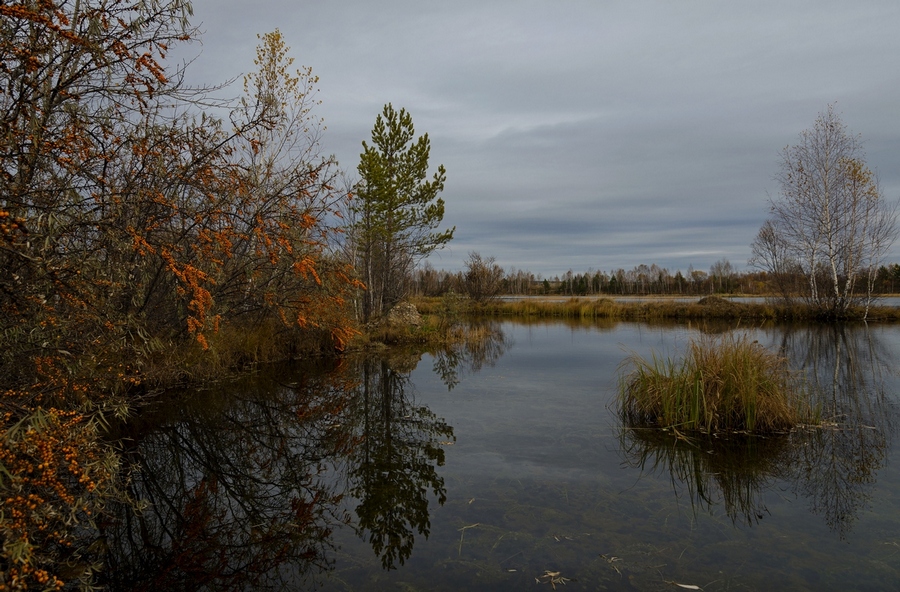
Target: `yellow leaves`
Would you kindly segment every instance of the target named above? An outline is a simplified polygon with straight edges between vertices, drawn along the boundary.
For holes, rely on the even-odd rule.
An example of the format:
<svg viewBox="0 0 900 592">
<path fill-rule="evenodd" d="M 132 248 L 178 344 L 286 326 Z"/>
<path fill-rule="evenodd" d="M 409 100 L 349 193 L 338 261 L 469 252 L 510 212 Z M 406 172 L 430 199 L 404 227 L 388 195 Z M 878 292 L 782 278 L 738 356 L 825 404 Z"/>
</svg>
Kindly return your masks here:
<svg viewBox="0 0 900 592">
<path fill-rule="evenodd" d="M 361 334 L 358 330 L 345 326 L 340 326 L 332 329 L 331 334 L 336 351 L 344 351 L 350 340 L 356 335 Z"/>
<path fill-rule="evenodd" d="M 208 342 L 206 338 L 202 333 L 198 333 L 196 336 L 197 341 L 201 346 L 203 350 L 208 350 L 209 346 Z"/>
<path fill-rule="evenodd" d="M 239 131 L 206 119 L 190 120 L 191 105 L 175 103 L 172 111 L 188 114 L 184 119 L 154 118 L 154 95 L 168 81 L 159 59 L 178 35 L 164 27 L 165 14 L 145 14 L 116 0 L 95 9 L 90 33 L 70 2 L 0 2 L 0 19 L 25 19 L 17 26 L 53 27 L 38 49 L 24 39 L 4 44 L 19 61 L 16 70 L 27 90 L 48 81 L 44 60 L 55 52 L 73 51 L 73 57 L 105 60 L 102 74 L 87 66 L 70 87 L 53 89 L 61 100 L 54 105 L 35 100 L 17 105 L 25 115 L 21 122 L 4 119 L 12 152 L 32 150 L 46 168 L 36 171 L 34 183 L 17 188 L 7 183 L 0 215 L 0 248 L 12 244 L 24 262 L 40 249 L 41 261 L 32 275 L 21 273 L 4 285 L 13 296 L 0 298 L 1 329 L 35 331 L 40 354 L 57 347 L 73 354 L 45 361 L 21 371 L 42 393 L 77 395 L 76 401 L 98 396 L 94 383 L 65 382 L 65 364 L 85 374 L 96 370 L 106 388 L 121 392 L 140 380 L 137 372 L 109 372 L 102 360 L 119 356 L 139 368 L 159 335 L 184 334 L 183 344 L 208 346 L 209 331 L 233 320 L 232 312 L 258 311 L 263 320 L 282 320 L 302 329 L 341 332 L 348 323 L 344 300 L 333 296 L 353 287 L 348 277 L 334 274 L 325 253 L 327 212 L 344 197 L 333 193 L 331 162 L 314 154 L 314 136 L 307 147 L 301 135 L 315 136 L 318 130 L 309 113 L 316 78 L 309 68 L 294 69 L 289 49 L 279 31 L 259 36 L 258 71 L 247 78 L 250 95 L 246 112 L 235 106 Z M 90 57 L 62 36 L 62 26 L 93 36 Z M 41 226 L 26 227 L 20 216 L 32 211 L 48 212 Z M 14 364 L 31 359 L 23 339 Z M 44 248 L 19 249 L 27 240 Z M 95 107 L 111 115 L 96 118 Z M 0 345 L 18 347 L 11 337 Z"/>
<path fill-rule="evenodd" d="M 127 226 L 127 232 L 132 238 L 132 247 L 139 255 L 144 256 L 148 254 L 155 254 L 156 250 L 153 246 L 149 244 L 143 236 L 141 236 L 133 226 Z"/>
<path fill-rule="evenodd" d="M 318 223 L 317 219 L 308 213 L 304 213 L 301 218 L 300 226 L 305 229 L 310 229 L 314 227 Z"/>
<path fill-rule="evenodd" d="M 163 67 L 155 60 L 150 52 L 146 52 L 135 59 L 135 68 L 139 71 L 146 68 L 158 83 L 162 84 L 166 84 L 167 80 L 165 76 Z"/>
</svg>

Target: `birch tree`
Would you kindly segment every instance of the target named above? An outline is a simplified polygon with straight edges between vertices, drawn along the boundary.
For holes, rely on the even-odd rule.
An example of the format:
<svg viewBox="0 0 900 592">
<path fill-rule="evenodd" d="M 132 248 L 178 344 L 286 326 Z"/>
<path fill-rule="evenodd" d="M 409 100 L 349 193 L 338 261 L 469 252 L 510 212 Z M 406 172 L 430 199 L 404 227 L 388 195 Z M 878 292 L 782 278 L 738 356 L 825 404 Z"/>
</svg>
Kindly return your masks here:
<svg viewBox="0 0 900 592">
<path fill-rule="evenodd" d="M 834 110 L 832 105 L 816 119 L 812 128 L 801 133 L 799 142 L 783 149 L 778 180 L 781 186 L 780 197 L 771 203 L 771 214 L 752 246 L 753 253 L 752 264 L 780 276 L 788 270 L 795 270 L 805 279 L 805 286 L 797 295 L 830 316 L 842 316 L 854 303 L 869 306 L 877 270 L 884 256 L 896 238 L 897 203 L 884 199 L 874 173 L 867 167 L 860 137 L 850 133 Z"/>
</svg>

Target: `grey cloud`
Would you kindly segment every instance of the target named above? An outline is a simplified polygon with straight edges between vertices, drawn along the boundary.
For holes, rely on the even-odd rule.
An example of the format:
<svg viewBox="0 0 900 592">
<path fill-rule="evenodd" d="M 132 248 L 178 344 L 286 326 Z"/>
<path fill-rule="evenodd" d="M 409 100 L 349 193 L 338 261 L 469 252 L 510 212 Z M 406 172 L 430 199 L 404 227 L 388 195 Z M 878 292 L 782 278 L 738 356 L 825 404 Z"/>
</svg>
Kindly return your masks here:
<svg viewBox="0 0 900 592">
<path fill-rule="evenodd" d="M 410 110 L 418 131 L 430 133 L 433 163 L 448 167 L 446 225 L 457 225 L 456 239 L 431 263 L 456 270 L 472 249 L 496 257 L 499 263 L 549 275 L 590 268 L 605 270 L 653 262 L 672 269 L 707 268 L 724 255 L 740 268 L 749 256 L 749 244 L 767 214 L 767 196 L 776 194 L 777 154 L 834 101 L 846 124 L 865 139 L 869 164 L 878 171 L 886 195 L 900 198 L 900 79 L 896 74 L 896 56 L 900 54 L 900 5 L 891 0 L 856 3 L 829 1 L 765 1 L 752 3 L 621 1 L 602 2 L 472 1 L 436 3 L 407 1 L 314 3 L 302 6 L 286 1 L 194 0 L 196 18 L 206 31 L 195 75 L 206 82 L 220 81 L 251 69 L 256 34 L 280 28 L 299 63 L 309 65 L 321 77 L 318 114 L 326 119 L 323 152 L 334 153 L 351 175 L 378 111 L 386 101 Z M 900 248 L 890 258 L 900 261 Z"/>
</svg>

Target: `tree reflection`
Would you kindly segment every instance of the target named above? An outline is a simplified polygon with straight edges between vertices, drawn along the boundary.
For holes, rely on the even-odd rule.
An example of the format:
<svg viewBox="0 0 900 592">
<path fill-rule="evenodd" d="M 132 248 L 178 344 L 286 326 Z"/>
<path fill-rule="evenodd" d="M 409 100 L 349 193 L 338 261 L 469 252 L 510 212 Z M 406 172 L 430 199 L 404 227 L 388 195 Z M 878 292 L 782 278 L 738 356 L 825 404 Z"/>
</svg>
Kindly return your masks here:
<svg viewBox="0 0 900 592">
<path fill-rule="evenodd" d="M 454 327 L 457 334 L 451 343 L 433 353 L 433 369 L 450 391 L 458 385 L 462 376 L 466 373 L 478 372 L 485 366 L 493 366 L 509 347 L 509 341 L 503 332 L 499 323 L 493 322 L 482 322 Z"/>
<path fill-rule="evenodd" d="M 822 516 L 830 527 L 845 537 L 861 509 L 867 506 L 879 471 L 883 466 L 896 421 L 896 411 L 887 399 L 884 386 L 884 373 L 893 367 L 893 355 L 868 327 L 853 328 L 838 324 L 787 329 L 782 335 L 780 347 L 794 367 L 802 369 L 819 400 L 826 426 L 813 434 L 805 446 L 800 448 L 795 477 L 798 491 L 810 501 L 812 511 Z"/>
<path fill-rule="evenodd" d="M 130 424 L 123 457 L 130 467 L 122 489 L 128 498 L 110 507 L 100 525 L 107 566 L 101 584 L 112 590 L 282 589 L 313 580 L 331 567 L 332 530 L 341 523 L 355 525 L 388 570 L 409 559 L 416 535 L 428 536 L 430 529 L 429 504 L 432 495 L 442 504 L 447 492 L 436 469 L 444 463 L 444 445 L 454 440 L 452 427 L 414 399 L 408 376 L 419 360 L 349 359 L 334 368 L 305 368 L 281 379 L 260 376 L 222 390 L 195 394 L 187 405 L 169 405 Z"/>
<path fill-rule="evenodd" d="M 711 510 L 720 503 L 733 521 L 752 523 L 766 515 L 765 494 L 779 483 L 788 482 L 796 493 L 810 501 L 812 512 L 822 516 L 827 525 L 844 538 L 869 500 L 878 472 L 882 468 L 896 420 L 896 411 L 886 398 L 883 375 L 892 367 L 892 353 L 866 328 L 829 325 L 786 330 L 780 335 L 780 348 L 793 367 L 805 373 L 813 396 L 817 398 L 825 423 L 822 427 L 801 429 L 775 438 L 716 438 L 689 440 L 674 432 L 622 429 L 621 448 L 626 464 L 648 473 L 669 472 L 676 491 L 686 487 L 693 508 Z"/>
<path fill-rule="evenodd" d="M 367 358 L 361 360 L 361 383 L 353 395 L 353 415 L 359 442 L 351 456 L 350 494 L 359 501 L 356 509 L 359 535 L 366 537 L 386 570 L 403 564 L 411 555 L 416 533 L 426 537 L 430 534 L 429 490 L 441 505 L 446 501 L 446 488 L 435 468 L 444 464 L 443 445 L 454 440 L 452 427 L 424 406 L 416 404 L 411 391 L 408 372 L 402 372 L 386 360 L 374 360 Z"/>
<path fill-rule="evenodd" d="M 351 433 L 342 428 L 341 417 L 346 414 L 345 373 L 339 368 L 327 372 L 303 372 L 300 383 L 274 388 L 271 379 L 231 386 L 228 392 L 197 393 L 189 404 L 169 407 L 163 417 L 144 418 L 145 434 L 137 424 L 128 427 L 134 439 L 122 455 L 132 465 L 123 488 L 131 499 L 109 508 L 100 533 L 107 549 L 103 583 L 108 589 L 151 590 L 243 589 L 251 581 L 253 589 L 283 589 L 287 582 L 309 577 L 329 567 L 328 552 L 332 527 L 348 519 L 339 509 L 342 494 L 330 469 L 357 444 Z M 143 509 L 135 514 L 135 503 Z"/>
</svg>

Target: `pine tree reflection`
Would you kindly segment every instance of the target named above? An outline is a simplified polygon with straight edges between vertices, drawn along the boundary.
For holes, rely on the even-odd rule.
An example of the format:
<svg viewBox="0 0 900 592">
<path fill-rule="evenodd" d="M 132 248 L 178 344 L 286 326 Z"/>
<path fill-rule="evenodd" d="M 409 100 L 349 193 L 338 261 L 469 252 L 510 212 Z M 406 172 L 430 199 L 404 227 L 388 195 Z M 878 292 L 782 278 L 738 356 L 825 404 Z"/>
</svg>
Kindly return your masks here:
<svg viewBox="0 0 900 592">
<path fill-rule="evenodd" d="M 842 538 L 848 533 L 859 513 L 867 505 L 890 443 L 896 421 L 896 410 L 886 398 L 884 383 L 895 356 L 867 327 L 828 325 L 788 329 L 779 332 L 781 350 L 795 368 L 805 373 L 813 396 L 818 397 L 825 423 L 823 427 L 797 430 L 789 434 L 767 438 L 744 437 L 688 439 L 676 432 L 623 429 L 620 438 L 625 464 L 651 474 L 669 472 L 676 492 L 686 487 L 693 508 L 710 511 L 721 503 L 727 515 L 735 522 L 754 523 L 766 514 L 765 493 L 786 481 L 798 495 L 809 500 L 814 513 L 822 516 L 827 525 Z"/>
<path fill-rule="evenodd" d="M 334 369 L 330 373 L 304 372 L 305 379 L 289 388 L 274 388 L 272 380 L 231 386 L 227 392 L 198 393 L 189 404 L 169 407 L 166 418 L 146 420 L 146 433 L 136 436 L 122 456 L 132 465 L 123 488 L 131 499 L 109 508 L 109 516 L 102 522 L 101 535 L 107 549 L 103 585 L 112 590 L 158 590 L 243 589 L 251 582 L 254 590 L 277 589 L 329 568 L 330 531 L 336 524 L 347 520 L 339 508 L 342 494 L 328 469 L 356 445 L 351 433 L 341 428 L 341 418 L 346 411 L 345 373 Z M 136 514 L 133 508 L 135 502 L 144 509 Z M 129 426 L 133 435 L 139 426 Z"/>
<path fill-rule="evenodd" d="M 426 407 L 415 403 L 410 386 L 408 373 L 397 370 L 386 360 L 360 360 L 362 381 L 355 393 L 353 407 L 360 442 L 351 456 L 350 494 L 357 499 L 358 533 L 367 539 L 387 570 L 403 564 L 411 555 L 416 533 L 426 537 L 430 534 L 429 490 L 440 505 L 446 501 L 446 488 L 436 469 L 444 463 L 443 442 L 454 440 L 453 429 Z"/>
<path fill-rule="evenodd" d="M 107 564 L 101 584 L 111 590 L 281 589 L 310 584 L 332 567 L 332 529 L 341 524 L 354 525 L 388 569 L 404 563 L 411 554 L 416 534 L 428 537 L 430 529 L 429 502 L 432 496 L 442 505 L 447 493 L 437 469 L 444 461 L 443 446 L 454 439 L 452 427 L 413 398 L 408 375 L 419 359 L 407 364 L 363 357 L 346 360 L 336 368 L 305 368 L 291 375 L 289 387 L 263 375 L 217 392 L 196 393 L 187 405 L 169 405 L 160 413 L 129 424 L 122 457 L 130 466 L 122 490 L 127 498 L 109 508 L 100 528 Z"/>
</svg>

